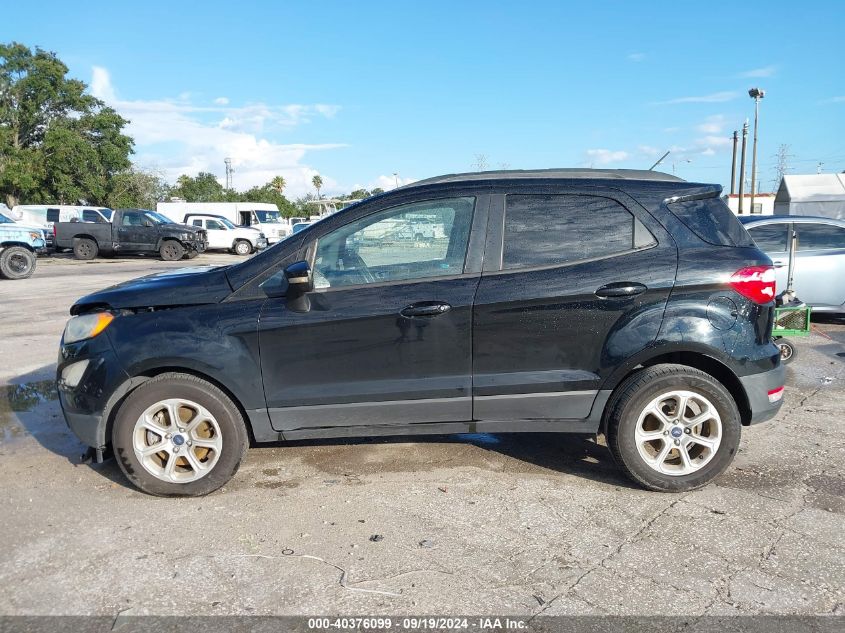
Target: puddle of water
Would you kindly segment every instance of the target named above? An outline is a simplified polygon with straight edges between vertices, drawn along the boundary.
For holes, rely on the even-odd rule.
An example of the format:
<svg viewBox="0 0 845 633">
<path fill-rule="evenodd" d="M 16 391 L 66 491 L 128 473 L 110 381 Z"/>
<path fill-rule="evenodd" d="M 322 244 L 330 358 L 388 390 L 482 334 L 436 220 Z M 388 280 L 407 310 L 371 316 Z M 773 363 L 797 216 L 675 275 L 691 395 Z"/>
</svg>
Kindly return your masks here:
<svg viewBox="0 0 845 633">
<path fill-rule="evenodd" d="M 54 380 L 44 380 L 29 383 L 0 386 L 0 441 L 6 441 L 10 439 L 24 436 L 28 433 L 12 413 L 30 411 L 39 405 L 43 403 L 57 400 L 58 396 Z"/>
</svg>

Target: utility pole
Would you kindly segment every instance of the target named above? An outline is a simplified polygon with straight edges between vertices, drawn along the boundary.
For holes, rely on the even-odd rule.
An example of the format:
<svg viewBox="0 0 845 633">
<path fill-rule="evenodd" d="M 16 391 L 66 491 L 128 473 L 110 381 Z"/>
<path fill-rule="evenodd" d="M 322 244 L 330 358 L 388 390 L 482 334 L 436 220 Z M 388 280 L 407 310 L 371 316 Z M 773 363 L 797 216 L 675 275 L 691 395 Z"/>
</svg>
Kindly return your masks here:
<svg viewBox="0 0 845 633">
<path fill-rule="evenodd" d="M 233 172 L 232 163 L 232 159 L 228 157 L 224 159 L 225 168 L 226 190 L 232 189 L 232 176 Z"/>
<path fill-rule="evenodd" d="M 782 180 L 789 170 L 789 159 L 793 157 L 789 152 L 790 146 L 787 144 L 781 144 L 775 157 L 777 162 L 776 171 L 776 180 L 773 189 L 777 188 Z"/>
<path fill-rule="evenodd" d="M 731 182 L 730 191 L 730 196 L 735 194 L 736 165 L 737 158 L 738 136 L 738 131 L 734 130 L 732 138 L 733 145 L 732 152 Z"/>
<path fill-rule="evenodd" d="M 741 156 L 740 163 L 739 186 L 738 192 L 739 198 L 738 215 L 743 215 L 744 199 L 745 167 L 746 163 L 746 153 L 748 129 L 748 122 L 746 119 L 742 129 Z"/>
<path fill-rule="evenodd" d="M 757 153 L 758 131 L 759 104 L 761 99 L 765 97 L 765 91 L 758 88 L 753 88 L 749 90 L 749 96 L 755 100 L 755 107 L 754 130 L 752 157 L 752 167 L 750 201 L 750 212 L 754 214 L 755 183 L 756 179 L 756 163 Z"/>
</svg>

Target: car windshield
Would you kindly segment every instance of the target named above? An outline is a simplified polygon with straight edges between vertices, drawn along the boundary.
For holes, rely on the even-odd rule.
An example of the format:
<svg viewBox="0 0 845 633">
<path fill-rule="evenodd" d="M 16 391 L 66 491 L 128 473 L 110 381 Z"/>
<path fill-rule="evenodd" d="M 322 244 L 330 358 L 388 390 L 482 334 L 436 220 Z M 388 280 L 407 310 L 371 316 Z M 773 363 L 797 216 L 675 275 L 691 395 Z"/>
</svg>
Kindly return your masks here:
<svg viewBox="0 0 845 633">
<path fill-rule="evenodd" d="M 144 215 L 152 221 L 157 224 L 168 224 L 173 222 L 166 217 L 153 211 L 145 211 Z"/>
<path fill-rule="evenodd" d="M 280 217 L 280 213 L 276 211 L 257 210 L 253 213 L 255 213 L 261 223 L 281 223 Z"/>
<path fill-rule="evenodd" d="M 13 220 L 12 220 L 6 216 L 1 213 L 0 214 L 0 224 L 14 224 Z"/>
<path fill-rule="evenodd" d="M 237 228 L 231 221 L 225 218 L 221 217 L 217 217 L 216 220 L 224 225 L 229 229 L 233 229 Z"/>
</svg>

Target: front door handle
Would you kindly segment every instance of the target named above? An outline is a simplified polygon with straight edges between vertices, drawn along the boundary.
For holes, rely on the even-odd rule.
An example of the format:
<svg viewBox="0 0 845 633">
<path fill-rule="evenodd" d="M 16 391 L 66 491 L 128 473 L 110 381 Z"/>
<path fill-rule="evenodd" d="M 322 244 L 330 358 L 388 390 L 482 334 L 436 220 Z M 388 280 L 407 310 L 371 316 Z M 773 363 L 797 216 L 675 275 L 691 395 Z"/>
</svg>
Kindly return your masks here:
<svg viewBox="0 0 845 633">
<path fill-rule="evenodd" d="M 641 283 L 635 282 L 616 282 L 599 287 L 595 292 L 597 296 L 605 298 L 618 298 L 636 296 L 646 291 L 647 287 Z"/>
<path fill-rule="evenodd" d="M 410 305 L 401 310 L 400 313 L 403 317 L 411 318 L 412 317 L 434 317 L 446 313 L 452 308 L 448 303 L 442 302 L 429 301 L 427 302 L 421 302 Z"/>
<path fill-rule="evenodd" d="M 774 267 L 777 268 L 781 268 L 785 266 L 786 265 L 785 262 L 784 262 L 780 260 L 775 260 L 773 263 Z"/>
</svg>

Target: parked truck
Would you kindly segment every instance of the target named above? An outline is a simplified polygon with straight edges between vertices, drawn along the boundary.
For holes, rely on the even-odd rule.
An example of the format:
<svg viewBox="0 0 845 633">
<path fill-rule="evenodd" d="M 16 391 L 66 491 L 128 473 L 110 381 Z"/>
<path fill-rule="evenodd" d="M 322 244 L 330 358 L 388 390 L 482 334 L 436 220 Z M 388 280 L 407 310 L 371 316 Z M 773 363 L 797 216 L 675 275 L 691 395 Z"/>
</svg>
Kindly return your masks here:
<svg viewBox="0 0 845 633">
<path fill-rule="evenodd" d="M 27 278 L 32 275 L 35 269 L 37 259 L 36 254 L 47 246 L 43 230 L 19 224 L 4 214 L 0 212 L 0 277 L 12 280 Z"/>
<path fill-rule="evenodd" d="M 100 254 L 109 255 L 121 253 L 158 253 L 164 261 L 174 261 L 185 257 L 192 258 L 207 249 L 207 236 L 205 230 L 201 228 L 173 222 L 168 218 L 154 211 L 142 209 L 115 209 L 110 222 L 100 223 L 70 222 L 58 222 L 54 224 L 56 248 L 72 248 L 76 259 L 89 260 Z"/>
<path fill-rule="evenodd" d="M 257 229 L 265 235 L 269 244 L 273 244 L 292 234 L 291 225 L 287 219 L 282 218 L 278 208 L 275 204 L 250 202 L 226 203 L 161 202 L 156 207 L 157 212 L 175 221 L 181 221 L 187 214 L 215 215 L 224 217 L 237 226 L 250 227 Z"/>
</svg>

